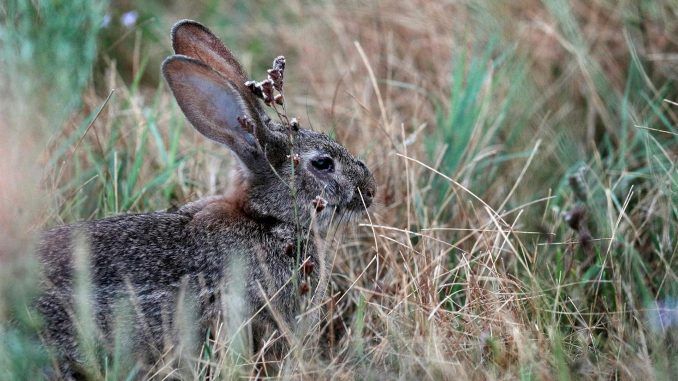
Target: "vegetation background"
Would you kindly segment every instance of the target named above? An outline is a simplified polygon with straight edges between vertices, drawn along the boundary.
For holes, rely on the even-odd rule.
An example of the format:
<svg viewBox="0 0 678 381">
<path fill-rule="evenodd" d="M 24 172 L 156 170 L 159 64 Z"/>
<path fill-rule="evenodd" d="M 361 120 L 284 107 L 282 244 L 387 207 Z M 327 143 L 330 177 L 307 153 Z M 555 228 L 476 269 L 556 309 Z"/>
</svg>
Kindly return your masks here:
<svg viewBox="0 0 678 381">
<path fill-rule="evenodd" d="M 678 217 L 676 162 L 678 155 L 678 4 L 675 0 L 371 1 L 177 1 L 3 0 L 0 13 L 0 380 L 39 379 L 52 360 L 36 333 L 40 323 L 29 307 L 40 278 L 31 252 L 38 232 L 48 226 L 123 213 L 163 209 L 224 190 L 231 159 L 226 151 L 196 134 L 186 121 L 159 75 L 159 64 L 171 51 L 168 32 L 177 19 L 193 18 L 208 26 L 237 53 L 253 78 L 261 77 L 275 55 L 287 55 L 287 103 L 303 125 L 327 132 L 367 161 L 379 183 L 377 208 L 337 239 L 332 280 L 325 306 L 326 318 L 317 331 L 318 342 L 295 349 L 278 375 L 284 378 L 404 379 L 678 379 Z M 254 377 L 256 355 L 235 350 L 231 342 L 211 342 L 198 354 L 168 360 L 146 374 L 116 349 L 88 357 L 92 379 L 177 378 L 186 379 Z"/>
</svg>

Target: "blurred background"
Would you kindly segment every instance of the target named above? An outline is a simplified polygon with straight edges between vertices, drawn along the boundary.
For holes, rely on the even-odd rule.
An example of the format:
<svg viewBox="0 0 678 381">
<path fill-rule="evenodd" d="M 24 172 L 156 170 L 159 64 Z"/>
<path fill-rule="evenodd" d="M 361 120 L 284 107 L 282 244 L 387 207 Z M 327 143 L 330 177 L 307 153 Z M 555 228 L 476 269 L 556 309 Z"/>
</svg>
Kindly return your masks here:
<svg viewBox="0 0 678 381">
<path fill-rule="evenodd" d="M 378 181 L 377 206 L 336 240 L 334 272 L 325 305 L 327 318 L 318 330 L 319 343 L 291 361 L 313 377 L 372 378 L 573 379 L 671 379 L 678 376 L 678 290 L 676 164 L 678 153 L 678 3 L 673 0 L 373 1 L 177 1 L 3 0 L 0 7 L 0 379 L 30 379 L 41 374 L 51 361 L 36 332 L 40 323 L 29 307 L 40 278 L 31 252 L 41 228 L 121 213 L 163 210 L 226 189 L 231 159 L 227 151 L 198 135 L 186 122 L 159 73 L 160 62 L 172 53 L 168 34 L 173 23 L 186 17 L 204 23 L 234 51 L 253 78 L 261 79 L 277 54 L 287 56 L 286 107 L 305 126 L 328 133 L 366 161 Z M 133 368 L 113 367 L 115 356 L 103 354 L 91 365 L 94 378 L 134 378 Z M 184 379 L 203 379 L 207 367 L 224 366 L 216 350 L 207 361 L 191 363 Z M 228 361 L 229 375 L 250 375 L 252 360 Z"/>
</svg>

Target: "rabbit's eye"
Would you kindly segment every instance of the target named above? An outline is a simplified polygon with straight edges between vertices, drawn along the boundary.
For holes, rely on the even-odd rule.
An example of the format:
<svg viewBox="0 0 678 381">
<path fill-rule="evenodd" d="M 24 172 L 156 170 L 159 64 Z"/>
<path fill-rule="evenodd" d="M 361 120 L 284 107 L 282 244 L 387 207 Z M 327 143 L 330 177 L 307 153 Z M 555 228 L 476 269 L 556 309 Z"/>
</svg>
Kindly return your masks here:
<svg viewBox="0 0 678 381">
<path fill-rule="evenodd" d="M 329 172 L 333 172 L 334 168 L 334 164 L 332 159 L 329 157 L 322 157 L 320 158 L 311 160 L 311 165 L 316 169 L 320 171 Z"/>
</svg>

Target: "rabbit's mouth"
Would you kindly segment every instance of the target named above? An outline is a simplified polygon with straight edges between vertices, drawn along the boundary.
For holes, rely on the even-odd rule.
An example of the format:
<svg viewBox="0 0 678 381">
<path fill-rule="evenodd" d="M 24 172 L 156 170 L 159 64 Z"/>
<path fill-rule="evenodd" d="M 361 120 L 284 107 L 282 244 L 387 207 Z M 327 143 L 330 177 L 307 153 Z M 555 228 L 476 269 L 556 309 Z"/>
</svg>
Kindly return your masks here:
<svg viewBox="0 0 678 381">
<path fill-rule="evenodd" d="M 316 220 L 319 225 L 325 229 L 326 229 L 333 225 L 340 225 L 357 220 L 357 218 L 363 214 L 364 210 L 357 210 L 349 207 L 348 204 L 328 204 L 324 210 L 316 213 Z"/>
<path fill-rule="evenodd" d="M 372 187 L 364 190 L 358 188 L 348 200 L 344 199 L 337 203 L 327 202 L 324 209 L 331 210 L 335 214 L 339 215 L 343 213 L 351 213 L 359 216 L 367 212 L 373 203 L 374 191 Z"/>
</svg>

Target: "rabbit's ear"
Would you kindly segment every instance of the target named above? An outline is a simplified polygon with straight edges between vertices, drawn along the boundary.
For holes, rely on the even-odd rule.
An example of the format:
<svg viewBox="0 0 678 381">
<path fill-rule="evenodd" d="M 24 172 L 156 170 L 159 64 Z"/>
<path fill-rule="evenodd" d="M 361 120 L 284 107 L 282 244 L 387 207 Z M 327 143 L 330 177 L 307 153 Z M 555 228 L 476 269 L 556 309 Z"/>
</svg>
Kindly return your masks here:
<svg viewBox="0 0 678 381">
<path fill-rule="evenodd" d="M 276 143 L 272 134 L 262 123 L 257 113 L 250 109 L 235 85 L 230 81 L 201 61 L 181 55 L 167 57 L 162 66 L 162 72 L 184 114 L 194 127 L 203 135 L 217 142 L 227 145 L 251 171 L 258 172 L 269 167 L 265 162 L 266 158 L 263 150 Z"/>
<path fill-rule="evenodd" d="M 229 80 L 233 82 L 236 86 L 245 96 L 252 106 L 259 112 L 263 112 L 259 103 L 247 89 L 244 85 L 248 79 L 247 75 L 238 61 L 226 46 L 207 28 L 198 22 L 190 20 L 183 20 L 176 23 L 173 27 L 171 33 L 172 44 L 175 54 L 189 56 L 205 63 L 220 73 Z"/>
</svg>

